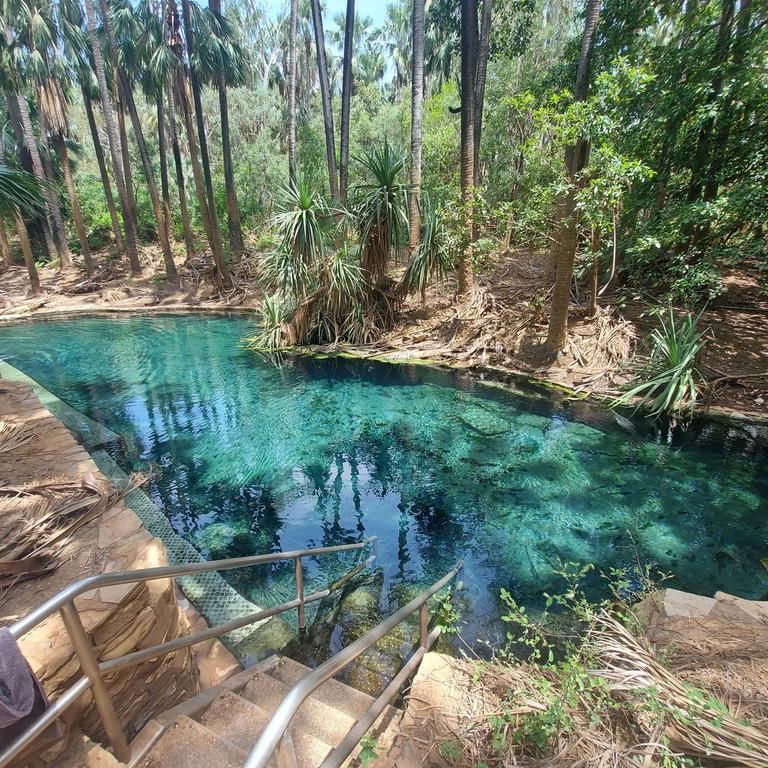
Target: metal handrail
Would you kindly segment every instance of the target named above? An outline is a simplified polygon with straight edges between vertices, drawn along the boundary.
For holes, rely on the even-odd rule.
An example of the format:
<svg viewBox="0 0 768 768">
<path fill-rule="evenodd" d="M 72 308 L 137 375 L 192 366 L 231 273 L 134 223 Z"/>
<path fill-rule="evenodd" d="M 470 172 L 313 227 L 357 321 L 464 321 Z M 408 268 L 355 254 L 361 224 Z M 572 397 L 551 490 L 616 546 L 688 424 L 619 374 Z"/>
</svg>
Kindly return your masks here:
<svg viewBox="0 0 768 768">
<path fill-rule="evenodd" d="M 59 610 L 84 674 L 9 746 L 0 753 L 0 768 L 5 768 L 89 688 L 117 759 L 126 763 L 130 758 L 130 750 L 112 702 L 103 680 L 103 675 L 228 633 L 238 628 L 293 609 L 297 609 L 299 628 L 305 628 L 305 605 L 323 599 L 371 563 L 373 557 L 359 565 L 321 591 L 305 596 L 302 563 L 302 558 L 361 549 L 375 541 L 375 536 L 352 544 L 304 549 L 220 560 L 100 574 L 81 579 L 65 588 L 9 627 L 10 634 L 17 639 Z M 100 663 L 74 603 L 75 597 L 99 587 L 146 581 L 267 564 L 294 559 L 297 594 L 296 599 L 202 631 Z"/>
<path fill-rule="evenodd" d="M 343 669 L 416 611 L 420 612 L 420 645 L 418 650 L 384 692 L 371 706 L 369 713 L 376 709 L 372 719 L 365 714 L 357 721 L 370 720 L 361 736 L 366 732 L 386 703 L 394 683 L 398 681 L 397 691 L 402 683 L 399 679 L 403 672 L 416 666 L 413 662 L 416 657 L 420 660 L 438 635 L 440 631 L 429 632 L 426 606 L 427 600 L 453 580 L 463 567 L 463 561 L 459 561 L 454 568 L 441 579 L 360 638 L 355 641 L 308 674 L 295 684 L 282 701 L 257 741 L 243 768 L 265 768 L 286 738 L 292 720 L 305 700 L 319 687 Z M 323 764 L 322 768 L 336 768 L 341 765 L 357 743 L 355 739 L 345 739 L 345 744 L 332 752 Z M 352 731 L 358 731 L 357 724 Z"/>
</svg>

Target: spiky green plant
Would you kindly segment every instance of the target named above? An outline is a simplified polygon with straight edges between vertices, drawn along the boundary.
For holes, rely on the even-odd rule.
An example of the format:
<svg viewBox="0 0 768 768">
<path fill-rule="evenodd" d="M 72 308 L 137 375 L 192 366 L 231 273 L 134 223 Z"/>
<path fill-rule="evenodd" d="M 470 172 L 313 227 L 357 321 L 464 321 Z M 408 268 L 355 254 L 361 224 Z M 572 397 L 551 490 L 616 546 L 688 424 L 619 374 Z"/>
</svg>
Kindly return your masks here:
<svg viewBox="0 0 768 768">
<path fill-rule="evenodd" d="M 43 209 L 45 202 L 40 185 L 35 177 L 23 170 L 10 167 L 4 164 L 0 164 L 0 215 L 10 216 L 18 211 L 25 216 L 31 215 Z"/>
<path fill-rule="evenodd" d="M 284 299 L 278 294 L 265 296 L 259 308 L 259 317 L 257 330 L 254 334 L 243 339 L 243 343 L 250 348 L 260 350 L 273 350 L 285 346 L 283 338 L 285 326 L 290 317 L 289 307 Z"/>
<path fill-rule="evenodd" d="M 421 241 L 408 263 L 402 279 L 401 288 L 407 293 L 420 293 L 424 302 L 427 285 L 431 280 L 443 278 L 452 268 L 452 259 L 448 248 L 446 235 L 440 212 L 427 202 L 424 211 L 424 225 Z"/>
<path fill-rule="evenodd" d="M 707 336 L 698 328 L 702 313 L 695 316 L 688 314 L 678 321 L 671 306 L 668 311 L 668 318 L 660 317 L 660 326 L 651 333 L 651 352 L 647 362 L 638 375 L 639 383 L 632 386 L 616 401 L 620 404 L 626 404 L 637 398 L 641 399 L 638 406 L 647 408 L 651 417 L 674 416 L 693 409 L 705 382 L 699 363 L 701 353 L 707 343 Z"/>
<path fill-rule="evenodd" d="M 362 266 L 374 283 L 385 275 L 391 251 L 402 243 L 408 230 L 407 207 L 408 185 L 401 181 L 405 171 L 405 159 L 392 148 L 386 139 L 382 146 L 366 153 L 357 159 L 363 170 L 369 177 L 370 181 L 352 186 L 350 197 L 354 214 L 357 218 L 362 248 Z"/>
<path fill-rule="evenodd" d="M 324 252 L 329 222 L 329 210 L 322 196 L 312 188 L 308 180 L 301 178 L 285 189 L 283 210 L 274 216 L 273 221 L 277 229 L 283 248 L 295 258 L 303 261 L 308 267 L 319 260 Z"/>
</svg>

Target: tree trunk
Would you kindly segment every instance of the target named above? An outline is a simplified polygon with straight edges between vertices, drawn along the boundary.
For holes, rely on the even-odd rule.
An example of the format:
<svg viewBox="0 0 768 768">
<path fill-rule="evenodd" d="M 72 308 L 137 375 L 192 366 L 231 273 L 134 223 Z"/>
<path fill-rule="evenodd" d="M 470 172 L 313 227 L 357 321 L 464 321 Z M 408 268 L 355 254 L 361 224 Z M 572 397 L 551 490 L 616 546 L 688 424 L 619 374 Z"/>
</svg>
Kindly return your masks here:
<svg viewBox="0 0 768 768">
<path fill-rule="evenodd" d="M 60 204 L 58 186 L 55 182 L 56 177 L 53 166 L 51 149 L 46 128 L 46 123 L 44 115 L 40 127 L 41 143 L 44 151 L 42 157 L 43 165 L 48 184 L 48 196 L 51 201 L 51 211 L 55 234 L 60 250 L 60 269 L 65 270 L 71 270 L 74 266 Z"/>
<path fill-rule="evenodd" d="M 490 33 L 492 18 L 492 0 L 483 0 L 482 14 L 478 46 L 476 72 L 473 134 L 474 152 L 473 169 L 475 186 L 479 186 L 481 182 L 481 168 L 479 158 L 482 130 L 487 67 L 490 50 Z"/>
<path fill-rule="evenodd" d="M 11 267 L 11 256 L 10 249 L 5 222 L 0 218 L 0 261 L 4 267 Z"/>
<path fill-rule="evenodd" d="M 411 160 L 410 179 L 411 187 L 409 199 L 409 248 L 412 254 L 419 246 L 421 231 L 421 196 L 423 131 L 422 126 L 424 91 L 424 55 L 425 33 L 425 0 L 413 0 L 412 19 L 412 84 L 411 115 L 412 119 L 411 130 Z"/>
<path fill-rule="evenodd" d="M 156 107 L 158 138 L 158 148 L 160 160 L 160 169 L 162 204 L 166 235 L 169 241 L 173 241 L 173 220 L 170 197 L 170 190 L 167 157 L 167 147 L 165 125 L 165 113 L 162 88 L 159 88 L 156 98 Z"/>
<path fill-rule="evenodd" d="M 349 182 L 350 115 L 353 76 L 352 61 L 354 50 L 355 0 L 347 0 L 346 8 L 342 88 L 341 117 L 340 150 L 340 164 L 339 168 L 340 182 L 340 195 L 342 204 L 346 206 Z"/>
<path fill-rule="evenodd" d="M 96 123 L 91 99 L 82 83 L 81 88 L 85 109 L 103 188 L 107 207 L 109 212 L 116 248 L 120 255 L 124 254 L 125 246 L 123 240 L 111 185 L 105 161 L 103 150 Z"/>
<path fill-rule="evenodd" d="M 223 70 L 216 73 L 216 83 L 218 91 L 221 124 L 222 146 L 222 152 L 229 233 L 230 256 L 237 261 L 241 258 L 243 249 L 243 237 L 237 196 L 234 179 L 234 171 L 232 158 L 226 78 Z M 221 15 L 221 0 L 209 0 L 209 8 L 217 14 Z"/>
<path fill-rule="evenodd" d="M 473 287 L 472 243 L 474 210 L 474 123 L 475 79 L 477 55 L 477 0 L 461 0 L 461 176 L 463 232 L 463 245 L 458 267 L 458 296 L 462 298 L 472 293 Z"/>
<path fill-rule="evenodd" d="M 229 286 L 231 282 L 228 266 L 224 257 L 212 180 L 201 98 L 201 91 L 199 79 L 195 68 L 190 65 L 188 72 L 192 92 L 204 182 L 204 187 L 207 197 L 207 201 L 211 246 L 220 282 L 224 286 Z M 191 63 L 195 50 L 195 44 L 191 21 L 190 0 L 181 0 L 183 26 L 188 56 Z"/>
<path fill-rule="evenodd" d="M 173 85 L 170 81 L 167 86 L 168 104 L 168 113 L 175 170 L 183 232 L 188 260 L 195 256 L 195 247 L 187 201 L 185 180 L 179 143 L 179 137 L 176 120 L 176 105 L 173 93 Z"/>
<path fill-rule="evenodd" d="M 319 0 L 311 0 L 313 23 L 315 36 L 316 54 L 321 95 L 324 123 L 326 150 L 330 191 L 334 200 L 339 200 L 339 190 L 337 172 L 335 146 L 335 137 L 327 63 L 326 58 L 322 14 Z"/>
<path fill-rule="evenodd" d="M 111 98 L 107 85 L 103 58 L 99 39 L 94 0 L 85 0 L 85 6 L 92 51 L 99 90 L 99 96 L 105 123 L 114 177 L 119 197 L 125 230 L 125 239 L 131 270 L 135 275 L 141 272 L 141 266 L 138 258 L 137 243 L 137 223 L 130 206 L 120 156 L 120 145 L 114 118 Z"/>
<path fill-rule="evenodd" d="M 289 177 L 290 182 L 295 183 L 297 179 L 297 145 L 296 128 L 297 106 L 297 75 L 298 69 L 297 64 L 298 0 L 290 0 L 290 21 L 288 47 L 288 134 L 287 141 L 288 145 Z"/>
<path fill-rule="evenodd" d="M 194 122 L 192 115 L 192 106 L 185 88 L 184 75 L 180 69 L 177 76 L 177 87 L 176 98 L 182 105 L 188 142 L 190 160 L 200 213 L 206 233 L 207 238 L 217 267 L 218 279 L 222 282 L 222 276 L 218 269 L 220 260 L 223 256 L 220 250 L 217 250 L 216 239 L 212 227 L 211 217 L 206 198 L 205 188 L 203 176 L 198 155 Z M 221 248 L 221 244 L 219 239 L 217 248 Z"/>
<path fill-rule="evenodd" d="M 55 191 L 48 182 L 38 149 L 36 137 L 33 129 L 26 97 L 22 94 L 16 94 L 16 103 L 18 107 L 18 112 L 24 137 L 24 142 L 30 156 L 34 175 L 42 186 L 48 205 L 46 219 L 49 227 L 44 230 L 45 240 L 49 257 L 53 262 L 60 256 L 52 236 L 53 228 L 51 224 Z M 63 258 L 61 263 L 64 267 Z"/>
<path fill-rule="evenodd" d="M 66 142 L 62 136 L 56 139 L 56 148 L 58 152 L 66 188 L 68 193 L 72 213 L 86 270 L 89 277 L 93 274 L 94 266 L 91 254 L 86 230 L 72 175 Z"/>
<path fill-rule="evenodd" d="M 558 244 L 555 253 L 556 269 L 546 347 L 547 353 L 554 355 L 562 349 L 566 342 L 569 301 L 577 243 L 576 185 L 579 173 L 586 165 L 589 149 L 588 141 L 579 138 L 575 145 L 567 146 L 565 152 L 565 164 L 569 187 L 561 203 Z M 580 102 L 587 98 L 589 87 L 589 71 L 593 42 L 600 11 L 600 0 L 588 0 L 585 25 L 581 45 L 574 96 L 575 101 Z"/>
<path fill-rule="evenodd" d="M 26 225 L 20 214 L 16 211 L 15 216 L 16 228 L 29 278 L 32 295 L 40 295 L 42 292 L 40 281 L 30 243 Z"/>
<path fill-rule="evenodd" d="M 127 200 L 130 210 L 130 214 L 132 219 L 135 223 L 137 230 L 137 241 L 138 239 L 138 225 L 139 223 L 134 181 L 133 180 L 133 169 L 130 157 L 130 149 L 127 132 L 125 117 L 125 107 L 119 90 L 119 86 L 115 83 L 114 91 L 117 95 L 117 110 L 121 160 L 123 175 L 125 182 Z"/>
<path fill-rule="evenodd" d="M 732 29 L 734 20 L 736 0 L 722 0 L 717 39 L 713 64 L 713 75 L 706 101 L 706 106 L 711 107 L 721 95 L 723 87 L 725 65 L 729 56 Z M 692 167 L 691 179 L 687 196 L 688 202 L 695 202 L 700 198 L 705 181 L 705 175 L 708 168 L 715 121 L 714 116 L 708 116 L 700 129 Z"/>
</svg>

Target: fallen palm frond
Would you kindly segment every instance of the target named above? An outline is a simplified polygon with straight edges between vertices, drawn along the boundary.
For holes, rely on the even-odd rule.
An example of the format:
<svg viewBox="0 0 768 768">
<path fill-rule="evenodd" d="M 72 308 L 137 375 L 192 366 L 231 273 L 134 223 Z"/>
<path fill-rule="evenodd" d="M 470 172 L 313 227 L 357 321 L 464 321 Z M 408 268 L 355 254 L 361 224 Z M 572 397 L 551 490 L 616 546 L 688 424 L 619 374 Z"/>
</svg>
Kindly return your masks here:
<svg viewBox="0 0 768 768">
<path fill-rule="evenodd" d="M 5 454 L 12 453 L 23 448 L 31 442 L 36 436 L 34 431 L 28 424 L 11 424 L 0 419 L 0 455 Z"/>
<path fill-rule="evenodd" d="M 691 686 L 660 664 L 651 648 L 634 636 L 612 616 L 604 613 L 597 617 L 590 639 L 596 653 L 604 666 L 594 673 L 606 680 L 611 691 L 617 694 L 652 697 L 653 706 L 665 716 L 665 734 L 671 744 L 689 756 L 730 764 L 737 764 L 757 768 L 768 767 L 768 734 L 735 717 L 721 701 L 705 691 Z"/>
<path fill-rule="evenodd" d="M 20 486 L 0 486 L 0 588 L 46 573 L 58 567 L 60 554 L 73 534 L 80 528 L 96 518 L 113 505 L 118 497 L 116 492 L 104 489 L 90 474 L 80 481 L 55 480 Z"/>
</svg>

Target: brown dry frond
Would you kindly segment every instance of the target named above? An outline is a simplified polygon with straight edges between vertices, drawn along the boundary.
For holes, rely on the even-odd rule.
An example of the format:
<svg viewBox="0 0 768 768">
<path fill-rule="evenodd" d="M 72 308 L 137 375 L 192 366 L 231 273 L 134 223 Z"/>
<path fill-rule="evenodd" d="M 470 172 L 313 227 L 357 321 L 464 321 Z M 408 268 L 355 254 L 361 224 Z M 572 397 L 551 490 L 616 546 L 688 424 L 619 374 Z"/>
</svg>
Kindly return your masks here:
<svg viewBox="0 0 768 768">
<path fill-rule="evenodd" d="M 27 446 L 37 435 L 34 431 L 28 424 L 11 424 L 0 419 L 0 455 L 13 453 Z"/>
</svg>

